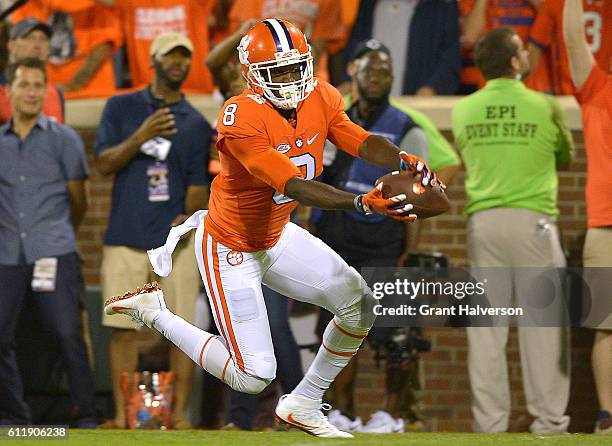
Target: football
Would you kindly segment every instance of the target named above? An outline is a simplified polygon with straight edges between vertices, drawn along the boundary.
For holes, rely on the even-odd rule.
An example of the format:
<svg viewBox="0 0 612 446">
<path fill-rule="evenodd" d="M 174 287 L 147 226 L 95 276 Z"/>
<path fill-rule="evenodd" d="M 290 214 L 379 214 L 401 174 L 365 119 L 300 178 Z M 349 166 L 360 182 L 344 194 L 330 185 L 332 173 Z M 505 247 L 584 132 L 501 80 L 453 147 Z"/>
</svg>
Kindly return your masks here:
<svg viewBox="0 0 612 446">
<path fill-rule="evenodd" d="M 410 172 L 398 172 L 396 171 L 385 175 L 376 180 L 376 185 L 383 182 L 382 193 L 384 198 L 389 198 L 401 194 L 405 194 L 407 198 L 404 203 L 409 203 L 413 205 L 413 210 L 410 212 L 417 215 L 418 219 L 424 219 L 439 215 L 445 212 L 449 209 L 449 203 L 448 198 L 443 188 L 438 185 L 431 187 L 422 185 L 419 177 Z"/>
</svg>

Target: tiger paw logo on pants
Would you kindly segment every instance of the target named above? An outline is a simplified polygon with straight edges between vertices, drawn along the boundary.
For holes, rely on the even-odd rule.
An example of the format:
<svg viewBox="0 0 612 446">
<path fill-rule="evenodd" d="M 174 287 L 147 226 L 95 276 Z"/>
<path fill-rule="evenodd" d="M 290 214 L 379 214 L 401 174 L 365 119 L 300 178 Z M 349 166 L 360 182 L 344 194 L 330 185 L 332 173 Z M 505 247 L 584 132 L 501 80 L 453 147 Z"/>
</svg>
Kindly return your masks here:
<svg viewBox="0 0 612 446">
<path fill-rule="evenodd" d="M 235 266 L 240 265 L 243 261 L 243 255 L 241 252 L 235 251 L 230 251 L 227 255 L 226 260 L 227 258 L 227 262 L 232 266 Z"/>
</svg>

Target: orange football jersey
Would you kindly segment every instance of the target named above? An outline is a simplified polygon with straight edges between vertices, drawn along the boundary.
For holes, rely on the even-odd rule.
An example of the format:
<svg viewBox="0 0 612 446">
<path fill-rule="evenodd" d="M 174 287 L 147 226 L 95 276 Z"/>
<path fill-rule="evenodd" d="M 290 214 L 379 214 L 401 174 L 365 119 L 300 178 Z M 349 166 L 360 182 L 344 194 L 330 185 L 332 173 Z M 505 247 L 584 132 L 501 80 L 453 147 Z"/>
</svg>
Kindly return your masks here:
<svg viewBox="0 0 612 446">
<path fill-rule="evenodd" d="M 314 91 L 297 107 L 297 123 L 295 127 L 268 102 L 247 88 L 242 94 L 228 100 L 220 112 L 218 119 L 218 138 L 217 145 L 222 169 L 212 183 L 209 210 L 205 225 L 207 230 L 216 240 L 233 249 L 245 252 L 253 252 L 271 248 L 277 241 L 298 202 L 283 195 L 285 184 L 296 175 L 312 181 L 321 174 L 325 139 L 347 152 L 357 157 L 359 147 L 370 134 L 350 120 L 344 111 L 344 105 L 340 92 L 324 81 L 316 78 Z"/>
<path fill-rule="evenodd" d="M 531 29 L 529 39 L 533 43 L 542 49 L 543 53 L 536 72 L 527 78 L 527 85 L 538 90 L 559 95 L 570 95 L 575 93 L 570 74 L 566 47 L 563 41 L 563 18 L 564 0 L 545 0 L 540 8 L 535 22 Z M 590 47 L 600 67 L 608 72 L 612 72 L 612 0 L 583 0 L 585 33 Z M 539 66 L 544 63 L 544 67 Z"/>
</svg>

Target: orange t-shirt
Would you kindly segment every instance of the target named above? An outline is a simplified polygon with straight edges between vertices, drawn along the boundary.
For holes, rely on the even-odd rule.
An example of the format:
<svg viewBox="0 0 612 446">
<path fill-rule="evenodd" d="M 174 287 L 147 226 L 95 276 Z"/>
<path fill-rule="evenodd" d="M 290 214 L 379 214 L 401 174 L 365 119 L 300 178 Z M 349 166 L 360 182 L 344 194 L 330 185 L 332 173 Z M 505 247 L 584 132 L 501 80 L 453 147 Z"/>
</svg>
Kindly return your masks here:
<svg viewBox="0 0 612 446">
<path fill-rule="evenodd" d="M 242 0 L 235 1 L 229 15 L 232 30 L 237 28 L 239 24 L 249 19 L 281 18 L 287 20 L 299 28 L 306 36 L 310 42 L 319 41 L 327 41 L 327 53 L 334 53 L 344 47 L 347 38 L 343 20 L 342 7 L 342 2 L 335 0 Z M 316 74 L 320 77 L 327 79 L 327 56 L 323 53 L 319 59 Z"/>
<path fill-rule="evenodd" d="M 584 133 L 584 139 L 587 157 L 587 172 L 586 195 L 588 226 L 595 227 L 612 226 L 612 201 L 610 193 L 612 189 L 612 133 L 612 74 L 607 73 L 596 64 L 595 64 L 587 80 L 576 96 L 581 107 Z"/>
<path fill-rule="evenodd" d="M 11 17 L 11 21 L 15 23 L 27 17 L 35 17 L 51 26 L 53 33 L 50 43 L 50 55 L 47 67 L 49 83 L 54 84 L 64 84 L 71 80 L 94 48 L 103 43 L 112 43 L 114 48 L 121 47 L 121 34 L 119 18 L 114 8 L 102 6 L 92 0 L 30 0 L 26 5 L 16 11 Z M 91 97 L 112 95 L 115 91 L 115 81 L 112 61 L 112 57 L 108 57 L 102 64 L 88 84 L 83 88 L 76 92 L 66 94 L 66 98 L 77 97 Z"/>
<path fill-rule="evenodd" d="M 525 43 L 529 35 L 529 31 L 534 21 L 536 14 L 536 10 L 528 0 L 488 0 L 485 13 L 485 25 L 482 31 L 482 36 L 491 30 L 504 26 L 512 27 Z M 462 52 L 462 60 L 461 83 L 465 86 L 469 86 L 481 88 L 486 82 L 479 70 L 475 65 L 473 50 L 468 50 Z M 460 17 L 466 17 L 472 10 L 475 0 L 459 0 Z"/>
<path fill-rule="evenodd" d="M 342 0 L 342 18 L 347 38 L 350 34 L 357 18 L 358 13 L 360 4 L 360 0 Z"/>
<path fill-rule="evenodd" d="M 345 33 L 342 14 L 342 3 L 337 0 L 243 0 L 235 1 L 230 12 L 229 16 L 233 29 L 237 28 L 243 21 L 250 19 L 281 18 L 287 20 L 303 31 L 308 40 L 324 40 L 331 44 L 345 38 Z"/>
<path fill-rule="evenodd" d="M 183 86 L 184 91 L 198 93 L 211 93 L 214 87 L 211 75 L 204 63 L 209 51 L 209 38 L 208 19 L 213 9 L 215 0 L 117 0 L 115 6 L 119 9 L 123 28 L 124 37 L 126 42 L 129 67 L 132 78 L 133 87 L 140 88 L 150 84 L 154 76 L 149 49 L 155 37 L 163 32 L 174 31 L 187 35 L 193 43 L 194 50 L 190 72 Z"/>
<path fill-rule="evenodd" d="M 360 146 L 370 134 L 352 122 L 345 113 L 342 97 L 336 89 L 318 78 L 314 91 L 297 107 L 297 124 L 295 128 L 268 102 L 249 90 L 228 100 L 218 115 L 218 148 L 222 169 L 212 184 L 208 215 L 206 219 L 206 229 L 216 240 L 233 249 L 245 252 L 253 252 L 267 249 L 275 245 L 298 202 L 282 195 L 287 182 L 296 175 L 311 180 L 322 174 L 323 150 L 326 139 L 356 157 Z"/>
<path fill-rule="evenodd" d="M 543 50 L 541 61 L 538 65 L 538 70 L 542 64 L 544 68 L 527 79 L 527 85 L 538 90 L 559 95 L 574 95 L 574 89 L 570 74 L 566 48 L 563 39 L 563 18 L 564 0 L 545 0 L 540 8 L 535 22 L 530 33 L 529 40 Z M 608 72 L 612 72 L 612 0 L 596 0 L 594 1 L 583 1 L 585 24 L 585 33 L 591 49 L 599 65 Z"/>
<path fill-rule="evenodd" d="M 42 112 L 48 117 L 58 122 L 63 124 L 65 120 L 64 115 L 64 102 L 60 91 L 54 86 L 50 84 L 47 84 L 47 92 L 45 101 Z M 3 124 L 12 118 L 12 113 L 10 99 L 7 91 L 8 86 L 3 84 L 0 88 L 0 124 Z"/>
</svg>

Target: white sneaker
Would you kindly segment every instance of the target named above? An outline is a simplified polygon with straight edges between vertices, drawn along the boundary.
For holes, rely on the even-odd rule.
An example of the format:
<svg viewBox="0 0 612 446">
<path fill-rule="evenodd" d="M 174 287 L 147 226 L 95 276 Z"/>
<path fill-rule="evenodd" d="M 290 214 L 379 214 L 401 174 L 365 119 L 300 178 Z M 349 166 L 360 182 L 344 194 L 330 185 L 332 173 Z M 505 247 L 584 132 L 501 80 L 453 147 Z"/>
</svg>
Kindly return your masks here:
<svg viewBox="0 0 612 446">
<path fill-rule="evenodd" d="M 323 438 L 353 438 L 352 434 L 340 430 L 330 423 L 325 415 L 321 412 L 322 404 L 318 401 L 312 400 L 299 396 L 288 394 L 281 397 L 275 411 L 277 423 L 298 428 L 309 434 Z"/>
<path fill-rule="evenodd" d="M 404 433 L 404 422 L 402 418 L 395 419 L 388 413 L 384 411 L 378 411 L 371 415 L 370 420 L 361 428 L 360 432 L 365 433 L 376 433 L 380 434 L 391 433 Z"/>
<path fill-rule="evenodd" d="M 336 409 L 332 411 L 328 414 L 328 421 L 340 430 L 347 432 L 358 432 L 362 426 L 362 422 L 361 418 L 357 416 L 353 421 L 348 417 L 344 415 L 341 411 Z"/>
<path fill-rule="evenodd" d="M 152 282 L 139 287 L 132 291 L 127 292 L 121 296 L 117 296 L 107 299 L 104 304 L 104 310 L 107 315 L 120 314 L 124 314 L 129 316 L 135 321 L 145 325 L 150 328 L 153 328 L 153 324 L 155 319 L 166 307 L 162 291 L 157 282 Z"/>
<path fill-rule="evenodd" d="M 395 421 L 395 425 L 393 429 L 393 433 L 404 433 L 405 431 L 405 423 L 403 419 L 401 418 L 397 418 Z"/>
</svg>

